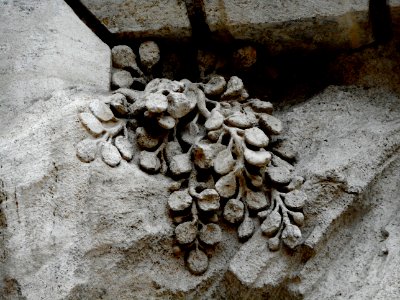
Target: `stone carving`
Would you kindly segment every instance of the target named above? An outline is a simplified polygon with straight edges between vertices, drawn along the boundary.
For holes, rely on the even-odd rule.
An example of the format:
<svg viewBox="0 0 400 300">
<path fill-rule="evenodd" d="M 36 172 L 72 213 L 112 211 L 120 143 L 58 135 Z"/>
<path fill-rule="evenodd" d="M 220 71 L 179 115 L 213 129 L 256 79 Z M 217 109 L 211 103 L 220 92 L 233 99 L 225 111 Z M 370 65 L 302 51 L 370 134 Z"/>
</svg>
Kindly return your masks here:
<svg viewBox="0 0 400 300">
<path fill-rule="evenodd" d="M 157 78 L 148 82 L 143 91 L 122 87 L 114 91 L 105 102 L 96 99 L 90 103 L 88 111 L 79 114 L 80 122 L 93 137 L 76 144 L 77 156 L 84 162 L 92 162 L 100 151 L 103 162 L 114 168 L 123 160 L 130 161 L 134 156 L 134 147 L 140 149 L 136 160 L 141 169 L 151 174 L 160 173 L 175 179 L 167 205 L 176 228 L 174 254 L 184 253 L 188 269 L 197 276 L 207 270 L 209 257 L 212 250 L 222 239 L 220 221 L 237 227 L 238 238 L 244 242 L 252 236 L 257 226 L 255 220 L 257 216 L 261 222 L 261 230 L 268 239 L 269 250 L 278 250 L 282 241 L 286 246 L 293 249 L 301 243 L 302 236 L 299 228 L 304 222 L 303 207 L 307 197 L 300 189 L 304 179 L 292 174 L 296 152 L 288 141 L 276 139 L 282 130 L 282 123 L 272 115 L 273 104 L 256 99 L 250 99 L 241 79 L 233 75 L 227 82 L 223 76 L 214 75 L 205 83 L 193 83 L 186 79 L 179 81 Z M 123 46 L 118 46 L 121 52 L 114 51 L 114 60 L 138 69 L 133 52 Z M 130 58 L 124 58 L 121 53 L 128 53 Z M 154 53 L 154 44 L 150 49 Z M 132 142 L 128 136 L 134 136 Z M 141 57 L 147 56 L 140 52 Z"/>
</svg>

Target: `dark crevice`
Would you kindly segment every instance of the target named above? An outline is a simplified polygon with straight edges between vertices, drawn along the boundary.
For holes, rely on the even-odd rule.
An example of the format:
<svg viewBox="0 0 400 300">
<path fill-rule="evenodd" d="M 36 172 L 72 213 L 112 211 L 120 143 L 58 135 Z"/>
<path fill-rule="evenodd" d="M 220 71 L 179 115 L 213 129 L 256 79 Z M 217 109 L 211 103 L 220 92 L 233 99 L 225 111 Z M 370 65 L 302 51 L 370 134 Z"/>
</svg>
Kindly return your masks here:
<svg viewBox="0 0 400 300">
<path fill-rule="evenodd" d="M 188 16 L 192 29 L 192 39 L 194 43 L 200 46 L 206 45 L 210 43 L 212 35 L 206 20 L 206 14 L 204 8 L 204 0 L 185 0 Z"/>
<path fill-rule="evenodd" d="M 391 16 L 390 8 L 386 0 L 369 0 L 369 17 L 372 28 L 374 38 L 376 43 L 380 44 L 381 43 L 385 43 L 390 41 L 393 35 L 392 23 Z"/>
<path fill-rule="evenodd" d="M 80 19 L 100 38 L 103 42 L 111 47 L 115 44 L 115 36 L 98 20 L 96 16 L 89 11 L 79 0 L 64 0 L 71 8 Z"/>
</svg>

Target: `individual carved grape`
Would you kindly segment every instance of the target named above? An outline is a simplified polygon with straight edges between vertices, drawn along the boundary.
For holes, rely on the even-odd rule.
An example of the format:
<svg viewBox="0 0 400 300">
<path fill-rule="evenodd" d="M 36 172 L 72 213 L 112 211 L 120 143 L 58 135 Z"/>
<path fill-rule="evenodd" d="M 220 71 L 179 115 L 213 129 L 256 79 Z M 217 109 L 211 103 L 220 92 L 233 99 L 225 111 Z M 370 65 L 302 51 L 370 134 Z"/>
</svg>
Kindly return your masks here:
<svg viewBox="0 0 400 300">
<path fill-rule="evenodd" d="M 243 218 L 244 214 L 244 205 L 240 200 L 234 199 L 230 199 L 226 204 L 224 208 L 224 212 L 223 213 L 224 219 L 233 224 L 240 222 Z"/>
<path fill-rule="evenodd" d="M 290 248 L 293 249 L 298 245 L 299 245 L 301 238 L 302 237 L 300 229 L 295 225 L 289 224 L 290 225 L 286 225 L 285 228 L 282 233 L 282 239 L 285 244 L 286 245 Z"/>
<path fill-rule="evenodd" d="M 268 240 L 268 245 L 270 250 L 273 251 L 277 251 L 279 249 L 280 245 L 280 241 L 279 237 L 273 237 Z"/>
<path fill-rule="evenodd" d="M 222 234 L 221 229 L 219 225 L 212 223 L 208 223 L 210 224 L 207 224 L 201 229 L 199 237 L 201 241 L 207 245 L 212 246 L 220 242 L 222 238 Z"/>
<path fill-rule="evenodd" d="M 245 113 L 241 112 L 235 112 L 227 118 L 225 119 L 225 123 L 228 125 L 239 128 L 244 129 L 249 128 L 253 126 L 257 123 L 257 120 L 254 114 Z"/>
<path fill-rule="evenodd" d="M 175 228 L 175 232 L 176 238 L 179 244 L 184 245 L 191 244 L 196 239 L 197 235 L 197 227 L 194 223 L 190 222 L 185 222 L 180 224 Z"/>
<path fill-rule="evenodd" d="M 109 166 L 113 167 L 117 166 L 120 162 L 121 160 L 121 156 L 117 148 L 109 142 L 107 142 L 103 144 L 101 152 L 102 157 L 104 162 L 108 164 Z"/>
<path fill-rule="evenodd" d="M 212 189 L 205 189 L 199 194 L 198 203 L 199 208 L 203 211 L 214 211 L 219 209 L 220 205 L 220 197 L 216 190 Z"/>
<path fill-rule="evenodd" d="M 155 153 L 153 152 L 145 151 L 145 150 L 140 152 L 139 164 L 142 169 L 150 173 L 156 173 L 160 170 L 161 164 L 159 159 Z"/>
<path fill-rule="evenodd" d="M 222 177 L 215 183 L 215 188 L 221 197 L 228 198 L 232 197 L 235 194 L 237 185 L 236 182 L 236 178 L 235 174 L 232 172 Z"/>
<path fill-rule="evenodd" d="M 174 92 L 170 92 L 167 97 L 168 99 L 168 112 L 172 117 L 177 118 L 182 118 L 194 109 L 197 103 L 195 98 L 191 97 L 187 97 L 185 94 L 181 93 Z"/>
<path fill-rule="evenodd" d="M 255 229 L 254 221 L 248 216 L 248 214 L 247 212 L 243 221 L 240 225 L 238 229 L 238 236 L 240 240 L 246 240 L 250 238 L 253 234 Z"/>
<path fill-rule="evenodd" d="M 223 93 L 224 90 L 226 86 L 226 82 L 224 78 L 224 77 L 217 75 L 213 76 L 212 76 L 210 80 L 204 86 L 204 93 L 208 96 L 217 96 Z"/>
<path fill-rule="evenodd" d="M 270 162 L 271 156 L 270 152 L 269 152 L 264 149 L 260 149 L 259 151 L 255 151 L 248 149 L 246 149 L 244 153 L 245 160 L 250 164 L 257 167 L 261 167 L 265 166 Z"/>
<path fill-rule="evenodd" d="M 167 110 L 168 106 L 168 101 L 166 96 L 160 93 L 150 93 L 146 95 L 146 107 L 149 112 L 156 113 L 161 113 Z"/>
<path fill-rule="evenodd" d="M 307 198 L 306 194 L 303 191 L 295 190 L 284 195 L 284 202 L 288 208 L 295 209 L 301 209 L 304 205 Z"/>
<path fill-rule="evenodd" d="M 215 110 L 212 110 L 210 118 L 209 117 L 205 123 L 205 128 L 209 131 L 215 130 L 219 129 L 222 125 L 224 121 L 224 117 L 217 109 L 213 109 Z"/>
<path fill-rule="evenodd" d="M 114 118 L 114 116 L 109 106 L 99 100 L 95 99 L 97 100 L 93 100 L 89 105 L 89 108 L 93 114 L 94 115 L 101 121 L 107 122 L 113 120 Z"/>
<path fill-rule="evenodd" d="M 277 211 L 272 211 L 267 217 L 264 221 L 261 226 L 261 231 L 267 236 L 271 236 L 275 234 L 278 230 L 280 227 L 282 220 L 282 218 L 279 212 Z"/>
<path fill-rule="evenodd" d="M 170 162 L 169 166 L 171 171 L 173 175 L 179 176 L 185 174 L 190 173 L 192 169 L 192 165 L 189 154 L 186 153 L 173 156 Z"/>
<path fill-rule="evenodd" d="M 97 148 L 97 140 L 86 139 L 79 142 L 76 146 L 76 150 L 78 158 L 82 161 L 88 163 L 92 161 L 96 158 Z"/>
<path fill-rule="evenodd" d="M 138 145 L 142 148 L 147 149 L 151 149 L 156 147 L 157 146 L 159 142 L 159 138 L 155 137 L 152 136 L 147 133 L 146 129 L 142 127 L 138 127 L 136 130 L 136 138 Z"/>
<path fill-rule="evenodd" d="M 87 129 L 89 133 L 95 137 L 97 137 L 101 135 L 105 130 L 102 124 L 101 123 L 93 114 L 84 112 L 79 114 L 79 118 L 84 127 Z"/>
<path fill-rule="evenodd" d="M 168 201 L 168 205 L 170 209 L 176 212 L 179 212 L 184 210 L 188 208 L 192 205 L 193 201 L 193 199 L 189 194 L 187 189 L 185 189 L 185 190 L 173 192 L 169 197 Z"/>
<path fill-rule="evenodd" d="M 124 159 L 129 161 L 130 160 L 132 159 L 133 155 L 133 149 L 132 145 L 127 138 L 126 138 L 122 136 L 118 136 L 115 140 L 115 145 L 121 154 Z"/>
<path fill-rule="evenodd" d="M 158 119 L 158 124 L 163 128 L 168 130 L 174 128 L 176 124 L 176 123 L 175 119 L 170 116 L 163 116 Z"/>
<path fill-rule="evenodd" d="M 236 162 L 231 153 L 230 149 L 225 149 L 218 153 L 213 162 L 215 172 L 221 175 L 224 175 L 228 173 L 233 170 L 234 167 Z"/>
<path fill-rule="evenodd" d="M 244 131 L 245 141 L 250 145 L 252 145 L 256 147 L 262 148 L 267 146 L 269 142 L 269 139 L 267 135 L 260 129 L 256 127 L 251 128 L 247 129 Z"/>
<path fill-rule="evenodd" d="M 276 184 L 281 185 L 288 184 L 291 180 L 291 174 L 289 170 L 284 167 L 269 167 L 266 172 L 266 174 L 271 181 L 272 182 Z"/>
<path fill-rule="evenodd" d="M 208 266 L 208 258 L 206 254 L 202 251 L 196 248 L 189 253 L 187 260 L 187 264 L 189 271 L 195 275 L 200 275 L 204 273 L 207 270 Z"/>
<path fill-rule="evenodd" d="M 259 121 L 260 127 L 268 133 L 268 134 L 277 135 L 281 133 L 283 129 L 282 124 L 280 120 L 268 114 L 261 114 Z"/>
<path fill-rule="evenodd" d="M 264 193 L 259 191 L 257 192 L 253 191 L 249 189 L 247 191 L 245 200 L 247 205 L 250 210 L 258 211 L 263 209 L 264 208 L 269 204 L 267 198 L 267 197 Z"/>
<path fill-rule="evenodd" d="M 300 226 L 304 225 L 304 214 L 301 212 L 290 212 L 291 216 L 292 214 L 293 220 L 296 224 Z"/>
</svg>

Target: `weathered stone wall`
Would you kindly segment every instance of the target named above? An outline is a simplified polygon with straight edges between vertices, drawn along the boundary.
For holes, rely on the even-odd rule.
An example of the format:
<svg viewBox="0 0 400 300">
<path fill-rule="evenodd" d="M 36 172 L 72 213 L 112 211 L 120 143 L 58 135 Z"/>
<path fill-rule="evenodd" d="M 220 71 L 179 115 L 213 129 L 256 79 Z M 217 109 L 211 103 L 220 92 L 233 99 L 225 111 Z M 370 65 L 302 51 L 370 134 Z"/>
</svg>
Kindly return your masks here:
<svg viewBox="0 0 400 300">
<path fill-rule="evenodd" d="M 330 71 L 341 78 L 341 86 L 330 86 L 306 99 L 294 93 L 291 100 L 277 103 L 276 115 L 283 121 L 283 137 L 292 141 L 299 154 L 294 172 L 306 178 L 304 187 L 308 197 L 305 207 L 304 244 L 295 250 L 269 251 L 265 237 L 258 231 L 247 243 L 241 244 L 237 239 L 235 230 L 227 226 L 210 262 L 208 271 L 200 276 L 190 275 L 182 260 L 172 254 L 174 227 L 167 210 L 168 189 L 172 181 L 161 175 L 149 176 L 134 164 L 122 161 L 118 168 L 111 168 L 99 159 L 85 165 L 76 156 L 75 145 L 87 136 L 78 119 L 78 113 L 84 110 L 93 99 L 104 99 L 110 88 L 111 50 L 87 28 L 62 0 L 0 2 L 0 175 L 0 299 L 211 299 L 241 298 L 264 299 L 394 299 L 400 298 L 399 257 L 400 226 L 399 209 L 400 89 L 399 85 L 400 63 L 397 40 L 351 54 L 343 53 L 332 61 Z M 215 26 L 208 20 L 211 32 L 228 37 L 253 40 L 250 30 L 259 36 L 267 27 L 281 32 L 271 39 L 276 44 L 310 49 L 328 44 L 335 47 L 356 47 L 370 42 L 371 32 L 366 23 L 366 1 L 347 1 L 341 6 L 334 2 L 304 2 L 306 9 L 295 9 L 301 2 L 276 2 L 275 8 L 289 13 L 284 17 L 255 1 L 246 1 L 251 11 L 269 10 L 260 20 L 255 14 L 243 14 L 245 1 L 219 1 Z M 164 14 L 152 7 L 139 15 L 146 19 L 139 23 L 128 18 L 133 14 L 115 12 L 120 6 L 109 8 L 117 17 L 107 23 L 123 29 L 123 36 L 141 37 L 191 37 L 191 28 L 183 1 L 158 1 L 165 5 Z M 392 0 L 393 23 L 398 24 L 398 3 Z M 298 24 L 306 31 L 294 32 L 290 24 Z M 152 12 L 163 15 L 157 26 Z M 243 25 L 246 16 L 255 20 L 247 27 Z M 204 7 L 213 8 L 215 1 L 204 1 Z M 342 32 L 329 31 L 347 23 Z M 320 34 L 314 36 L 314 20 Z M 328 31 L 342 37 L 331 39 Z M 259 42 L 271 43 L 269 36 Z M 100 5 L 101 13 L 110 13 Z M 340 35 L 350 30 L 354 35 Z M 275 23 L 277 15 L 282 23 Z M 307 42 L 311 31 L 311 44 Z"/>
</svg>

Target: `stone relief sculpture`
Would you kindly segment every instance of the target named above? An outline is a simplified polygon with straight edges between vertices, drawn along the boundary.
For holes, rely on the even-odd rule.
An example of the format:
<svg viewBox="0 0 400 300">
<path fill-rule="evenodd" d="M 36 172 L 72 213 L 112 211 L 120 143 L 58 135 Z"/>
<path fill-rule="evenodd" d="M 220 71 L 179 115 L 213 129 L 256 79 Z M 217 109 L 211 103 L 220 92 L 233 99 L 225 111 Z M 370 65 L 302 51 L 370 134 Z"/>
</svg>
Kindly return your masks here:
<svg viewBox="0 0 400 300">
<path fill-rule="evenodd" d="M 231 76 L 227 82 L 223 76 L 212 75 L 206 83 L 193 83 L 186 79 L 178 81 L 161 78 L 152 79 L 151 75 L 145 75 L 136 64 L 136 56 L 128 46 L 113 47 L 113 64 L 116 68 L 112 75 L 112 86 L 117 89 L 104 101 L 93 99 L 86 112 L 79 113 L 79 120 L 92 136 L 76 144 L 77 157 L 84 162 L 92 162 L 98 154 L 106 164 L 112 167 L 118 166 L 122 160 L 131 161 L 137 154 L 140 168 L 150 174 L 161 173 L 175 180 L 167 204 L 175 227 L 175 239 L 174 254 L 184 252 L 187 266 L 191 273 L 198 275 L 207 271 L 209 257 L 214 246 L 222 240 L 220 222 L 225 222 L 237 228 L 238 238 L 242 241 L 249 239 L 255 231 L 256 226 L 255 217 L 260 219 L 262 232 L 268 239 L 269 250 L 277 251 L 282 243 L 292 249 L 300 244 L 302 237 L 300 229 L 304 222 L 303 207 L 307 197 L 300 189 L 304 179 L 291 174 L 296 154 L 289 142 L 278 138 L 282 130 L 282 123 L 272 115 L 273 109 L 272 103 L 250 98 L 241 79 L 236 76 Z M 159 59 L 159 50 L 155 42 L 146 42 L 139 47 L 140 59 L 148 74 Z M 142 84 L 144 90 L 129 89 L 135 82 Z M 141 77 L 132 78 L 132 72 Z M 136 148 L 140 149 L 140 153 L 134 153 Z M 133 141 L 128 136 L 134 136 Z"/>
</svg>

